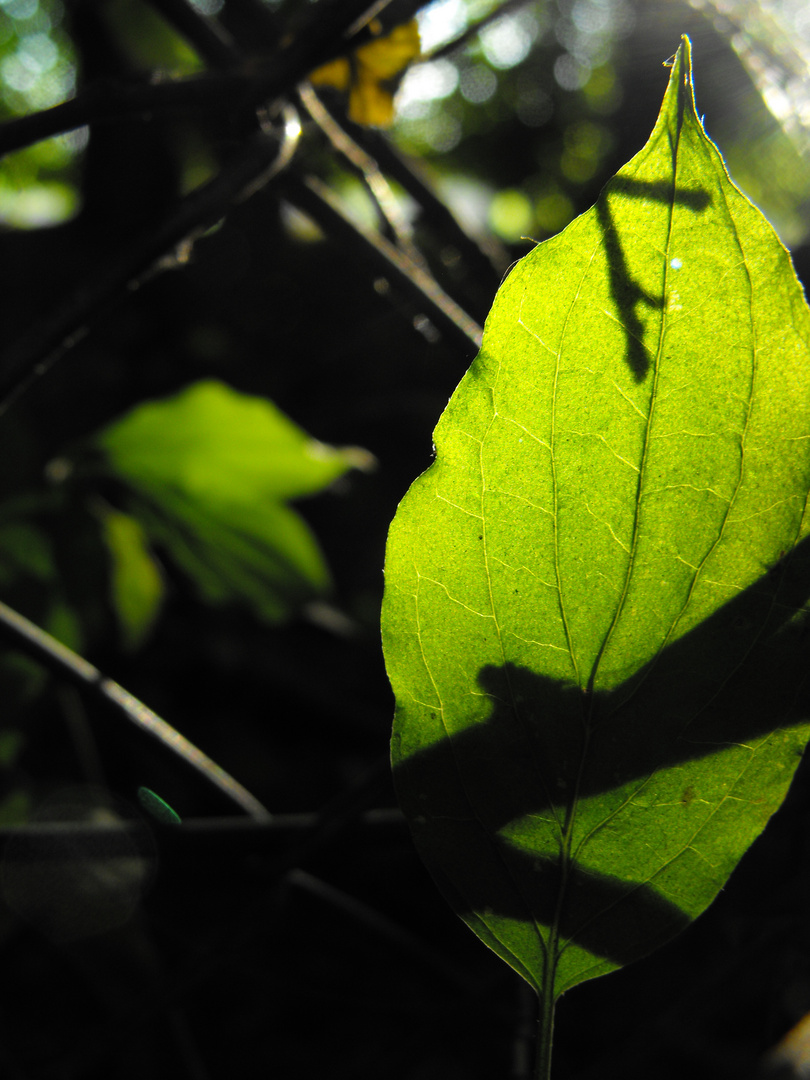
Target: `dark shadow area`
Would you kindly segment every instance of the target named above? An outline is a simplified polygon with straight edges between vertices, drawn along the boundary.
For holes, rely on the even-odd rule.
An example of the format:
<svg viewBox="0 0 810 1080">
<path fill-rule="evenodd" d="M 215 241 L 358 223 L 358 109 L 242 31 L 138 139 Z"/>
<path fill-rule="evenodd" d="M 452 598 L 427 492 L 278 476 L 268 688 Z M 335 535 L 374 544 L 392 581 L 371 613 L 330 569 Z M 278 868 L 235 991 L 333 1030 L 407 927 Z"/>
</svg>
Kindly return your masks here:
<svg viewBox="0 0 810 1080">
<path fill-rule="evenodd" d="M 510 664 L 480 670 L 478 684 L 494 703 L 491 717 L 407 759 L 395 771 L 395 781 L 420 849 L 446 896 L 459 912 L 484 911 L 548 925 L 553 920 L 562 887 L 567 895 L 560 922 L 562 933 L 595 954 L 622 963 L 642 955 L 686 925 L 687 917 L 648 886 L 598 875 L 575 866 L 563 883 L 559 864 L 518 849 L 501 834 L 510 823 L 532 815 L 545 840 L 558 836 L 574 800 L 602 794 L 662 770 L 709 755 L 731 744 L 743 744 L 807 719 L 807 687 L 799 652 L 806 647 L 807 615 L 799 613 L 810 596 L 810 539 L 806 539 L 768 573 L 658 655 L 612 692 L 592 695 Z M 686 806 L 692 799 L 688 786 L 682 796 Z"/>
<path fill-rule="evenodd" d="M 305 128 L 293 162 L 258 194 L 230 207 L 218 201 L 209 231 L 134 287 L 114 291 L 109 271 L 152 240 L 211 179 L 234 177 L 258 123 L 246 94 L 255 77 L 289 70 L 301 26 L 307 51 L 330 36 L 346 51 L 332 15 L 349 24 L 371 7 L 356 0 L 209 3 L 25 0 L 0 7 L 0 82 L 38 80 L 50 98 L 76 58 L 76 101 L 83 125 L 67 168 L 46 144 L 7 166 L 3 211 L 28 187 L 36 206 L 66 185 L 77 194 L 76 216 L 59 225 L 24 228 L 1 222 L 2 351 L 49 339 L 66 315 L 79 324 L 71 346 L 0 421 L 0 598 L 52 632 L 65 631 L 79 652 L 175 725 L 274 813 L 273 825 L 257 827 L 156 742 L 118 723 L 105 705 L 11 655 L 0 657 L 0 856 L 12 870 L 0 911 L 4 981 L 0 1028 L 1 1080 L 217 1080 L 234 1076 L 346 1080 L 492 1080 L 512 1075 L 521 1048 L 528 1066 L 533 1016 L 517 1009 L 519 977 L 469 931 L 438 892 L 398 815 L 389 776 L 377 790 L 367 772 L 387 757 L 393 702 L 378 643 L 386 531 L 405 490 L 431 460 L 431 431 L 477 349 L 455 337 L 360 241 L 326 220 L 317 236 L 281 189 L 291 176 L 358 183 L 291 97 Z M 322 87 L 322 102 L 407 196 L 414 244 L 449 296 L 482 322 L 506 267 L 528 251 L 529 242 L 486 235 L 486 253 L 476 250 L 488 205 L 464 192 L 521 193 L 533 214 L 548 195 L 582 214 L 650 135 L 668 76 L 661 64 L 686 30 L 693 37 L 700 106 L 720 147 L 759 156 L 765 125 L 776 123 L 731 48 L 728 27 L 681 0 L 613 4 L 613 30 L 586 88 L 570 90 L 558 78 L 586 42 L 584 17 L 604 24 L 605 4 L 582 2 L 495 11 L 534 38 L 530 55 L 512 68 L 493 67 L 475 35 L 441 64 L 458 66 L 458 87 L 415 124 L 402 172 L 389 137 L 351 126 L 340 90 Z M 179 567 L 158 551 L 167 597 L 152 635 L 138 651 L 124 649 L 110 594 L 110 551 L 100 534 L 103 503 L 121 509 L 121 491 L 64 468 L 75 446 L 137 403 L 166 396 L 205 377 L 271 400 L 318 441 L 368 448 L 380 464 L 376 472 L 353 475 L 299 506 L 323 551 L 334 585 L 326 606 L 277 627 L 260 623 L 247 607 L 205 604 Z M 735 1080 L 810 1007 L 810 774 L 804 769 L 785 804 L 708 912 L 661 952 L 565 995 L 554 1042 L 557 1080 Z M 575 867 L 564 928 L 591 946 L 627 923 L 682 926 L 682 914 L 616 878 L 580 879 Z M 8 831 L 63 790 L 102 783 L 125 818 L 88 824 L 105 855 L 80 847 L 71 859 L 56 858 L 74 838 L 57 822 L 21 859 Z M 500 707 L 504 725 L 561 706 L 573 719 L 548 753 L 576 752 L 584 701 L 525 672 L 490 670 L 481 679 L 506 702 L 505 675 L 528 694 L 517 712 Z M 54 919 L 78 925 L 105 888 L 112 900 L 141 874 L 130 844 L 147 829 L 149 872 L 132 918 L 103 932 L 55 942 Z M 629 213 L 664 215 L 665 189 L 652 187 L 651 202 L 607 196 L 618 227 L 613 253 L 616 290 L 631 243 Z M 501 875 L 506 854 L 540 893 L 553 892 L 558 871 L 482 838 L 478 846 Z M 633 679 L 601 708 L 642 729 L 647 689 Z M 178 828 L 137 817 L 140 784 L 166 799 L 184 820 Z M 51 879 L 29 902 L 19 871 L 25 861 L 60 864 L 62 893 Z M 171 58 L 185 40 L 204 60 L 198 74 L 175 77 Z M 45 103 L 14 89 L 8 120 L 29 123 Z M 273 151 L 288 127 L 261 92 Z M 628 287 L 624 308 L 652 323 L 659 314 Z M 404 22 L 417 5 L 396 0 L 374 16 Z M 521 233 L 546 238 L 566 223 L 538 218 Z M 581 895 L 606 907 L 599 927 L 574 902 Z M 474 211 L 474 237 L 460 231 L 454 215 L 462 203 Z M 520 808 L 493 794 L 505 822 Z M 763 189 L 780 179 L 764 157 Z M 89 302 L 94 282 L 110 302 Z M 166 20 L 182 17 L 179 43 Z M 553 785 L 557 762 L 540 762 Z"/>
</svg>

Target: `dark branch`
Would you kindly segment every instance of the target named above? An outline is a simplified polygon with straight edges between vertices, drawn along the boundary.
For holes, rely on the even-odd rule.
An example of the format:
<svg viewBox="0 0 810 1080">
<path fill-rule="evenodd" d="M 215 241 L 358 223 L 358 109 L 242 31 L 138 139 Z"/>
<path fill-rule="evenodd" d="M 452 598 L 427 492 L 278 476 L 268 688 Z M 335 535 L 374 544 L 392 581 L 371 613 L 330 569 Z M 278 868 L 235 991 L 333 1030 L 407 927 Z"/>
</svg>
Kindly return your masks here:
<svg viewBox="0 0 810 1080">
<path fill-rule="evenodd" d="M 269 811 L 247 790 L 175 729 L 113 680 L 108 678 L 86 660 L 59 642 L 22 615 L 0 602 L 0 630 L 11 644 L 42 664 L 54 674 L 87 691 L 111 705 L 120 715 L 158 741 L 193 768 L 205 781 L 224 793 L 235 806 L 256 820 L 270 820 Z"/>
<path fill-rule="evenodd" d="M 63 352 L 83 336 L 89 320 L 106 304 L 155 267 L 161 258 L 223 216 L 233 203 L 244 197 L 271 174 L 280 151 L 276 139 L 258 134 L 213 180 L 197 189 L 180 202 L 172 214 L 147 235 L 138 238 L 100 266 L 77 285 L 57 307 L 10 346 L 0 358 L 0 417 L 36 377 L 44 373 Z"/>
<path fill-rule="evenodd" d="M 383 275 L 392 277 L 415 304 L 439 329 L 467 351 L 480 348 L 483 330 L 444 290 L 430 274 L 403 254 L 398 248 L 379 233 L 359 226 L 348 217 L 335 193 L 319 179 L 309 176 L 304 181 L 287 175 L 283 187 L 284 195 L 296 206 L 310 216 L 332 236 L 340 242 L 363 246 L 369 259 Z"/>
</svg>

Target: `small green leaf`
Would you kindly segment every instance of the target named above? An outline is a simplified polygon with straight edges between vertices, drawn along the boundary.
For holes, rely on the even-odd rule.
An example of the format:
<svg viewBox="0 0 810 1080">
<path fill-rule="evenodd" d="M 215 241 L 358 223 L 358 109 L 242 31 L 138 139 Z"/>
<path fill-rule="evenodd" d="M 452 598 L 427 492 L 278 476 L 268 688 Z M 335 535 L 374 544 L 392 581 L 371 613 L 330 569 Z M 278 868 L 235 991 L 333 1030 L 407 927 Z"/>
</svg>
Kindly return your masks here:
<svg viewBox="0 0 810 1080">
<path fill-rule="evenodd" d="M 22 749 L 23 739 L 22 733 L 16 730 L 8 729 L 0 732 L 0 767 L 5 768 L 11 767 L 16 761 Z"/>
<path fill-rule="evenodd" d="M 195 384 L 171 398 L 141 405 L 100 434 L 97 440 L 118 476 L 136 493 L 129 508 L 154 540 L 164 545 L 178 564 L 193 578 L 204 597 L 215 602 L 238 599 L 248 603 L 265 619 L 275 622 L 327 589 L 330 577 L 316 542 L 302 518 L 286 502 L 321 490 L 353 467 L 370 467 L 372 456 L 357 448 L 335 449 L 312 439 L 266 399 L 244 395 L 214 380 Z"/>
<path fill-rule="evenodd" d="M 50 540 L 39 527 L 24 521 L 11 521 L 0 525 L 0 584 L 6 586 L 22 575 L 42 581 L 52 581 L 55 577 L 56 573 Z"/>
<path fill-rule="evenodd" d="M 496 297 L 479 355 L 450 401 L 435 432 L 436 461 L 406 494 L 390 530 L 382 627 L 386 660 L 397 703 L 392 752 L 398 794 L 422 856 L 453 907 L 486 943 L 545 996 L 546 1005 L 569 987 L 642 956 L 682 929 L 708 905 L 783 798 L 810 732 L 806 680 L 806 617 L 810 572 L 810 315 L 785 249 L 758 210 L 735 188 L 695 112 L 689 44 L 685 38 L 673 66 L 659 120 L 646 147 L 607 184 L 596 206 L 518 263 Z"/>
<path fill-rule="evenodd" d="M 200 70 L 202 65 L 199 57 L 183 37 L 155 10 L 141 0 L 112 0 L 103 7 L 103 16 L 122 51 L 129 55 L 136 66 L 145 71 L 159 70 L 171 73 L 175 76 L 192 74 Z"/>
<path fill-rule="evenodd" d="M 163 824 L 173 825 L 181 824 L 181 818 L 168 804 L 153 791 L 145 786 L 140 786 L 137 791 L 138 800 L 141 805 L 150 815 Z"/>
<path fill-rule="evenodd" d="M 112 603 L 119 621 L 124 646 L 129 649 L 137 648 L 147 637 L 158 615 L 164 591 L 161 573 L 149 549 L 144 528 L 135 518 L 104 505 L 99 511 L 103 536 L 109 550 L 111 561 L 111 576 L 110 587 Z"/>
</svg>

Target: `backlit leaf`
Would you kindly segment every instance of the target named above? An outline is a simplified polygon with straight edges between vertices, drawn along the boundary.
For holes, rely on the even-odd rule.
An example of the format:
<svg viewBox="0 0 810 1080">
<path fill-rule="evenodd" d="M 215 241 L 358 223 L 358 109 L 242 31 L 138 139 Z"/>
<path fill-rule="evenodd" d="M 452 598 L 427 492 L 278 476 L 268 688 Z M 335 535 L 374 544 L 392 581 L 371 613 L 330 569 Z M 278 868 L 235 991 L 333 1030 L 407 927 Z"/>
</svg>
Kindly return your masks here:
<svg viewBox="0 0 810 1080">
<path fill-rule="evenodd" d="M 397 702 L 392 751 L 398 793 L 420 853 L 451 904 L 484 941 L 548 998 L 647 953 L 683 928 L 709 904 L 783 798 L 810 732 L 804 609 L 810 590 L 807 499 L 810 482 L 810 315 L 786 252 L 760 212 L 733 186 L 695 111 L 688 40 L 675 59 L 659 119 L 648 143 L 606 186 L 596 206 L 518 263 L 500 289 L 487 322 L 481 352 L 453 396 L 435 431 L 436 461 L 405 495 L 390 530 L 382 629 L 387 665 Z"/>
<path fill-rule="evenodd" d="M 325 592 L 330 578 L 316 541 L 300 515 L 287 504 L 288 500 L 318 492 L 353 467 L 366 468 L 374 461 L 369 454 L 357 448 L 335 449 L 312 439 L 266 399 L 244 395 L 212 379 L 194 384 L 173 397 L 140 405 L 100 434 L 96 440 L 118 477 L 125 480 L 132 493 L 128 509 L 141 521 L 151 538 L 165 547 L 174 559 L 194 580 L 204 597 L 214 602 L 241 599 L 269 622 L 284 618 L 300 604 Z"/>
</svg>

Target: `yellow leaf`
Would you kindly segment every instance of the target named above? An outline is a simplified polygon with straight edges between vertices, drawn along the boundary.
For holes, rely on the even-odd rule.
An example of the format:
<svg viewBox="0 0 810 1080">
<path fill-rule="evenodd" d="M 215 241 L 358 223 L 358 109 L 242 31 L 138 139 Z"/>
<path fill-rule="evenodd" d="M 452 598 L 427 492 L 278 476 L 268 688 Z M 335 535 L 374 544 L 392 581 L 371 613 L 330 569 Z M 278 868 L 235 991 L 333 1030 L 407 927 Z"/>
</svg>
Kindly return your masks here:
<svg viewBox="0 0 810 1080">
<path fill-rule="evenodd" d="M 349 94 L 348 117 L 357 125 L 382 127 L 387 126 L 392 122 L 394 113 L 392 93 L 381 87 L 376 78 L 370 78 L 359 71 Z"/>
<path fill-rule="evenodd" d="M 342 91 L 348 90 L 351 77 L 351 67 L 348 59 L 343 56 L 324 65 L 311 74 L 310 80 L 313 85 L 328 85 Z"/>
<path fill-rule="evenodd" d="M 353 122 L 365 126 L 388 126 L 393 120 L 393 97 L 396 87 L 397 78 L 420 53 L 420 42 L 417 20 L 413 19 L 406 24 L 396 27 L 387 35 L 378 37 L 358 48 L 350 58 L 340 58 L 318 68 L 309 78 L 313 85 L 328 85 L 349 93 L 348 115 Z M 372 30 L 379 32 L 380 26 L 376 21 L 370 25 Z"/>
<path fill-rule="evenodd" d="M 355 55 L 359 67 L 380 81 L 390 79 L 405 69 L 420 53 L 420 42 L 417 19 L 413 19 L 409 23 L 396 27 L 386 37 L 380 37 L 358 48 Z"/>
</svg>

